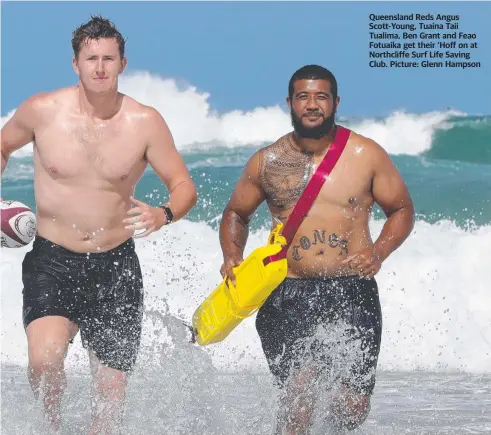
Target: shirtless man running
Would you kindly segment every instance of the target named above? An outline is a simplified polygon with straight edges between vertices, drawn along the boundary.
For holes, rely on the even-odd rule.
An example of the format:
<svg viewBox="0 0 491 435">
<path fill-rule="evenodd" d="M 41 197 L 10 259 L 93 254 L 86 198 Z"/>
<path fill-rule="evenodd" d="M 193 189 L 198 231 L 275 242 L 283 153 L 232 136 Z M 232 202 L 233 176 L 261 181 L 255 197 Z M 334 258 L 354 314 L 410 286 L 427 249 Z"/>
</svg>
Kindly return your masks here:
<svg viewBox="0 0 491 435">
<path fill-rule="evenodd" d="M 276 289 L 261 308 L 256 319 L 256 327 L 271 371 L 282 390 L 283 397 L 276 425 L 276 434 L 307 434 L 313 422 L 317 394 L 329 389 L 329 384 L 323 382 L 338 357 L 355 343 L 360 354 L 334 390 L 330 411 L 330 425 L 341 430 L 355 428 L 364 421 L 369 412 L 381 339 L 382 319 L 377 284 L 374 277 L 387 257 L 402 244 L 412 230 L 414 221 L 413 204 L 404 182 L 388 155 L 377 143 L 351 131 L 346 147 L 294 238 L 287 255 L 288 273 L 286 280 Z M 308 65 L 298 70 L 290 79 L 288 100 L 294 131 L 280 138 L 273 144 L 257 151 L 248 162 L 224 212 L 220 230 L 220 237 L 224 258 L 221 273 L 234 280 L 232 268 L 241 263 L 248 235 L 248 224 L 259 205 L 265 200 L 273 217 L 285 223 L 311 176 L 326 154 L 336 134 L 335 116 L 339 101 L 336 78 L 322 66 Z M 373 243 L 369 230 L 369 219 L 374 202 L 380 206 L 388 217 L 380 235 Z M 318 338 L 319 331 L 334 331 L 337 325 L 344 325 L 347 336 L 340 349 L 328 344 L 326 336 Z"/>
<path fill-rule="evenodd" d="M 113 433 L 121 421 L 127 378 L 136 361 L 140 341 L 143 311 L 143 280 L 133 238 L 146 236 L 185 215 L 197 203 L 196 189 L 163 118 L 156 110 L 118 92 L 118 77 L 128 63 L 124 54 L 125 40 L 111 22 L 101 17 L 94 17 L 73 32 L 73 67 L 80 79 L 77 86 L 35 95 L 22 104 L 1 131 L 2 174 L 11 153 L 34 141 L 34 185 L 37 208 L 38 235 L 23 262 L 23 318 L 28 341 L 29 379 L 36 397 L 41 393 L 47 418 L 54 432 L 60 428 L 60 400 L 66 385 L 64 361 L 69 344 L 80 328 L 83 345 L 89 352 L 94 391 L 90 434 Z M 158 208 L 133 198 L 133 192 L 148 163 L 152 166 L 170 193 L 169 202 Z"/>
</svg>

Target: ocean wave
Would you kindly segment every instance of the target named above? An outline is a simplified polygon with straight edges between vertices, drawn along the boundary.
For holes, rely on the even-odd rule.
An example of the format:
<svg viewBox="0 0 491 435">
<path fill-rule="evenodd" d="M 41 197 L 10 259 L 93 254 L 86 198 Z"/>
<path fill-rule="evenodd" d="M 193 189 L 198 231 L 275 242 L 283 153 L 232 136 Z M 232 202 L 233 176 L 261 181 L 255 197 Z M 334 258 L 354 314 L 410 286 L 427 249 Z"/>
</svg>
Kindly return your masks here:
<svg viewBox="0 0 491 435">
<path fill-rule="evenodd" d="M 429 158 L 461 161 L 484 164 L 491 164 L 491 116 L 467 116 L 463 117 L 453 116 L 443 123 L 445 128 L 439 129 L 435 132 L 431 148 L 423 154 Z"/>
<path fill-rule="evenodd" d="M 181 86 L 175 79 L 163 77 L 146 72 L 132 72 L 122 76 L 120 80 L 120 90 L 143 103 L 155 107 L 165 118 L 172 132 L 178 149 L 185 154 L 197 154 L 219 149 L 231 150 L 243 147 L 257 148 L 273 142 L 278 138 L 292 129 L 289 115 L 286 105 L 278 105 L 267 107 L 257 107 L 249 111 L 236 110 L 220 114 L 213 110 L 208 101 L 210 94 L 200 91 L 194 86 Z M 449 109 L 420 114 L 408 113 L 403 110 L 397 111 L 385 117 L 373 117 L 361 118 L 340 117 L 339 122 L 357 132 L 378 142 L 392 155 L 426 155 L 437 158 L 453 158 L 466 161 L 491 162 L 491 148 L 490 117 L 470 117 L 456 110 Z M 22 157 L 32 154 L 32 143 L 15 153 L 12 157 Z M 2 118 L 2 127 L 15 111 L 11 111 L 8 115 Z M 467 145 L 462 149 L 462 140 Z"/>
</svg>

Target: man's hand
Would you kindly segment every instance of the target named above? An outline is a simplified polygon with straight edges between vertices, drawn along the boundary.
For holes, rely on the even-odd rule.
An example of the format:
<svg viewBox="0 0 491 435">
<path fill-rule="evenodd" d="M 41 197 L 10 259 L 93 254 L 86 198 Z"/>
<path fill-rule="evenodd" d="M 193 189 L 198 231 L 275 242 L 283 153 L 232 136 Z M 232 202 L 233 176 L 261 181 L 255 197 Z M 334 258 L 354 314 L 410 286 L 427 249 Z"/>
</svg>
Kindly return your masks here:
<svg viewBox="0 0 491 435">
<path fill-rule="evenodd" d="M 373 252 L 372 248 L 366 248 L 349 256 L 344 260 L 341 263 L 349 266 L 350 269 L 357 272 L 360 276 L 368 278 L 372 278 L 378 273 L 380 269 L 382 264 L 382 260 L 379 255 L 377 255 Z"/>
<path fill-rule="evenodd" d="M 138 214 L 138 216 L 128 218 L 123 220 L 126 229 L 138 230 L 145 229 L 145 231 L 133 236 L 135 238 L 140 238 L 145 237 L 155 231 L 157 231 L 166 224 L 167 220 L 163 209 L 159 207 L 153 207 L 132 197 L 130 197 L 131 202 L 137 206 L 128 211 L 127 215 L 134 215 Z"/>
<path fill-rule="evenodd" d="M 236 267 L 242 263 L 243 259 L 244 258 L 238 257 L 232 258 L 232 257 L 225 260 L 220 269 L 220 272 L 223 278 L 224 278 L 228 277 L 232 283 L 235 288 L 236 284 L 236 278 L 233 272 L 233 268 Z"/>
</svg>

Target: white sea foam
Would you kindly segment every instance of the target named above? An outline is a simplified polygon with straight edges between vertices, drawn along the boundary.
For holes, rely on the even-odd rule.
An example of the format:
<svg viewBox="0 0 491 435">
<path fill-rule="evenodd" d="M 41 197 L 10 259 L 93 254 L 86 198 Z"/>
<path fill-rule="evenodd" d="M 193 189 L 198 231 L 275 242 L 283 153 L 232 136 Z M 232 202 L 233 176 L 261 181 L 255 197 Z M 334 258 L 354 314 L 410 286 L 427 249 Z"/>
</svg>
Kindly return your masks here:
<svg viewBox="0 0 491 435">
<path fill-rule="evenodd" d="M 491 227 L 487 226 L 471 231 L 464 231 L 446 220 L 433 225 L 418 220 L 413 235 L 385 263 L 378 277 L 383 314 L 383 335 L 379 366 L 383 370 L 411 370 L 491 372 L 491 304 L 489 259 L 491 255 Z M 146 318 L 143 343 L 146 348 L 151 348 L 156 340 L 171 345 L 183 340 L 184 329 L 180 330 L 172 320 L 176 317 L 189 321 L 195 308 L 220 282 L 219 270 L 221 257 L 217 232 L 205 224 L 181 221 L 145 240 L 137 240 L 137 247 L 144 273 L 146 289 L 146 310 L 164 314 L 164 327 L 155 327 L 149 314 Z M 25 366 L 27 351 L 21 316 L 22 297 L 21 262 L 28 248 L 2 250 L 1 276 L 2 292 L 2 334 L 1 339 L 2 361 Z M 198 349 L 209 353 L 216 368 L 233 371 L 248 369 L 263 371 L 267 370 L 252 318 L 244 321 L 224 342 Z M 80 362 L 87 362 L 78 337 L 68 356 L 67 367 L 75 367 Z M 267 232 L 258 231 L 251 234 L 246 253 L 266 240 Z M 371 225 L 375 237 L 381 229 L 381 222 L 375 221 Z"/>
</svg>

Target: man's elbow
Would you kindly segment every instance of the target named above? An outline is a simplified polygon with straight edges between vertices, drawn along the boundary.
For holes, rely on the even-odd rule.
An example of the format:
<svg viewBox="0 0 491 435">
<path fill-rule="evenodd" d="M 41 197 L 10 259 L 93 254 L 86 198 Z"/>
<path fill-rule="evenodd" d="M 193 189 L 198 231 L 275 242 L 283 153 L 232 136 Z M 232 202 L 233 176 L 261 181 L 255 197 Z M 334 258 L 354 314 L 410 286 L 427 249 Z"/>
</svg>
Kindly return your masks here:
<svg viewBox="0 0 491 435">
<path fill-rule="evenodd" d="M 222 214 L 222 222 L 238 222 L 247 228 L 248 224 L 249 226 L 250 218 L 244 216 L 236 211 L 229 205 L 227 205 Z"/>
<path fill-rule="evenodd" d="M 191 201 L 191 208 L 193 208 L 197 205 L 198 199 L 198 195 L 196 187 L 194 184 L 195 183 L 191 183 L 190 193 Z"/>
<path fill-rule="evenodd" d="M 415 224 L 415 209 L 412 201 L 409 201 L 396 209 L 386 213 L 387 218 L 395 215 L 398 216 L 398 220 L 402 219 L 406 223 L 409 230 L 411 232 Z"/>
<path fill-rule="evenodd" d="M 410 220 L 414 221 L 415 217 L 415 209 L 414 204 L 411 198 L 409 198 L 409 199 L 405 201 L 402 208 Z"/>
<path fill-rule="evenodd" d="M 188 205 L 189 210 L 196 206 L 198 200 L 198 196 L 196 187 L 192 179 L 189 179 L 177 184 L 182 189 L 179 194 L 186 198 L 185 202 L 186 201 Z"/>
<path fill-rule="evenodd" d="M 413 229 L 415 224 L 416 216 L 414 205 L 412 202 L 408 205 L 407 209 L 409 210 L 407 212 L 409 216 L 410 226 L 410 233 Z"/>
<path fill-rule="evenodd" d="M 1 156 L 3 160 L 7 161 L 9 158 L 11 153 L 8 149 L 8 148 L 3 140 L 2 139 L 1 146 Z"/>
<path fill-rule="evenodd" d="M 7 164 L 10 154 L 6 149 L 5 150 L 2 143 L 1 156 L 1 174 L 3 174 L 3 173 L 6 168 Z"/>
<path fill-rule="evenodd" d="M 236 215 L 235 211 L 227 205 L 223 211 L 222 214 L 222 221 L 226 219 L 226 218 L 230 218 Z"/>
</svg>

